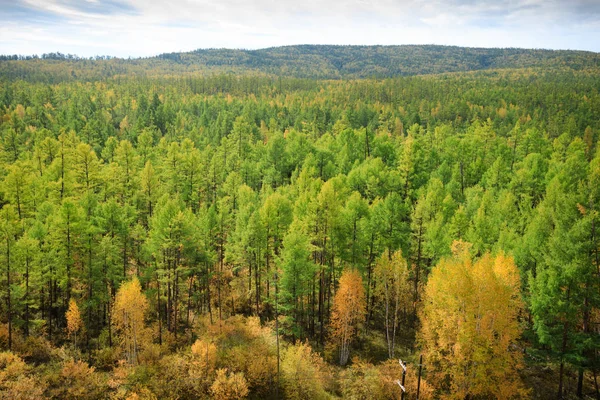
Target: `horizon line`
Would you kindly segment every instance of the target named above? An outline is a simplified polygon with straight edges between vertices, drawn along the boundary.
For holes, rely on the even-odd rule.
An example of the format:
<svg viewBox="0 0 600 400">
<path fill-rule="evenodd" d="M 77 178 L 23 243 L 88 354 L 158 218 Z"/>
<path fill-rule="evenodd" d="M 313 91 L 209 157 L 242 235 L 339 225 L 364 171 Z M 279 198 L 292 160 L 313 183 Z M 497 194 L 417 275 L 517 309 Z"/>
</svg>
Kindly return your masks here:
<svg viewBox="0 0 600 400">
<path fill-rule="evenodd" d="M 314 47 L 404 47 L 434 47 L 457 48 L 479 50 L 520 50 L 537 51 L 560 52 L 576 52 L 583 53 L 600 54 L 600 52 L 588 50 L 569 48 L 558 48 L 560 49 L 544 48 L 512 47 L 478 47 L 429 43 L 430 44 L 371 44 L 367 45 L 361 44 L 317 44 L 306 43 L 302 44 L 293 44 L 255 48 L 231 47 L 202 47 L 191 50 L 183 50 L 159 53 L 149 56 L 113 56 L 108 54 L 85 57 L 70 53 L 63 53 L 59 51 L 36 54 L 14 54 L 0 53 L 0 57 L 12 57 L 16 56 L 20 58 L 31 59 L 40 59 L 45 55 L 59 55 L 69 57 L 73 60 L 104 60 L 109 59 L 132 60 L 140 60 L 158 57 L 169 54 L 179 54 L 192 53 L 200 51 L 221 50 L 252 52 L 282 48 L 311 46 Z M 16 61 L 14 60 L 0 60 L 1 61 Z"/>
</svg>

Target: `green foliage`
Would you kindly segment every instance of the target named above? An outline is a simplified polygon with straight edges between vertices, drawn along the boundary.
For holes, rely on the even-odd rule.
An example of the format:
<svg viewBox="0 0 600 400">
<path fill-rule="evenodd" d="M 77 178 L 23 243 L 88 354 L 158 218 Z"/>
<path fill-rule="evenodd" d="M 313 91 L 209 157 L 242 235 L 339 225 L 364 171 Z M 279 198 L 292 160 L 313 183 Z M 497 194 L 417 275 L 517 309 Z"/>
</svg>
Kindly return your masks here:
<svg viewBox="0 0 600 400">
<path fill-rule="evenodd" d="M 511 254 L 521 274 L 520 293 L 527 308 L 519 318 L 527 351 L 569 369 L 576 369 L 582 386 L 598 368 L 599 262 L 598 220 L 600 199 L 600 87 L 595 53 L 467 49 L 421 46 L 385 47 L 327 47 L 297 46 L 254 51 L 211 50 L 139 60 L 30 59 L 0 61 L 0 296 L 0 347 L 20 353 L 25 361 L 52 360 L 47 372 L 51 392 L 75 375 L 104 391 L 107 386 L 95 374 L 111 374 L 107 384 L 116 396 L 167 397 L 165 382 L 172 382 L 176 397 L 208 396 L 221 368 L 215 392 L 225 393 L 245 380 L 250 396 L 271 397 L 276 389 L 293 397 L 324 397 L 333 390 L 328 379 L 296 382 L 293 378 L 301 372 L 314 376 L 329 372 L 308 345 L 288 345 L 300 339 L 326 354 L 344 302 L 338 294 L 365 294 L 351 327 L 353 354 L 373 350 L 371 364 L 356 365 L 348 374 L 362 383 L 352 389 L 363 398 L 365 386 L 393 394 L 395 370 L 375 364 L 388 356 L 420 351 L 413 335 L 423 321 L 419 319 L 423 291 L 433 267 L 450 254 L 453 240 L 471 241 L 470 255 L 475 261 L 487 252 Z M 116 293 L 135 277 L 148 306 L 142 322 L 147 328 L 136 366 L 115 365 L 122 333 L 113 326 Z M 84 330 L 78 331 L 77 346 L 96 368 L 74 362 L 61 374 L 69 355 L 58 360 L 55 347 L 68 343 L 66 313 L 72 300 L 78 305 Z M 198 340 L 215 346 L 214 366 L 206 374 L 195 357 L 182 351 Z M 343 271 L 357 271 L 351 291 L 339 284 Z M 318 80 L 313 77 L 343 78 L 375 75 L 389 79 Z M 413 77 L 398 76 L 477 69 L 484 71 Z M 82 388 L 70 381 L 61 394 L 77 396 Z M 280 342 L 278 375 L 276 338 L 273 333 L 276 315 Z"/>
<path fill-rule="evenodd" d="M 560 67 L 567 66 L 575 71 L 598 66 L 598 55 L 592 52 L 517 49 L 513 48 L 499 49 L 471 48 L 431 45 L 376 46 L 296 45 L 253 50 L 231 49 L 200 49 L 185 53 L 167 53 L 148 58 L 131 60 L 101 57 L 87 59 L 59 53 L 53 53 L 30 57 L 6 55 L 0 57 L 0 76 L 34 79 L 54 83 L 66 80 L 97 79 L 126 74 L 142 76 L 149 72 L 156 74 L 179 74 L 193 72 L 262 73 L 280 76 L 287 75 L 301 78 L 324 79 L 388 77 L 503 68 Z M 164 111 L 157 107 L 148 117 L 160 119 Z M 229 78 L 223 78 L 226 85 L 231 85 Z"/>
</svg>

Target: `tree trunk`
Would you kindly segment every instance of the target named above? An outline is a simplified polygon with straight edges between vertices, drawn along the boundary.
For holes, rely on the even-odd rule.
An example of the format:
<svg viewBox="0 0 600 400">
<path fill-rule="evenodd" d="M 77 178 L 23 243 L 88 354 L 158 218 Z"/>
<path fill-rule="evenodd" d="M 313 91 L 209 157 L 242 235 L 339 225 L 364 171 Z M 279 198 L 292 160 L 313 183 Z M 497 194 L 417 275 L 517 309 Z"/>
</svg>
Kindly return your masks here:
<svg viewBox="0 0 600 400">
<path fill-rule="evenodd" d="M 25 301 L 25 337 L 29 336 L 29 324 L 30 320 L 29 303 L 29 261 L 30 263 L 29 255 L 29 251 L 27 248 L 27 253 L 25 259 L 26 266 L 25 277 L 26 282 Z"/>
<path fill-rule="evenodd" d="M 564 356 L 566 352 L 567 347 L 568 333 L 568 321 L 565 321 L 563 327 L 563 333 L 561 351 L 561 359 L 559 373 L 559 384 L 557 397 L 559 400 L 563 398 L 563 389 L 564 367 Z M 570 286 L 567 290 L 567 303 L 569 303 L 570 293 Z"/>
<path fill-rule="evenodd" d="M 418 297 L 418 285 L 420 277 L 421 251 L 422 242 L 423 228 L 423 220 L 421 216 L 419 223 L 418 245 L 417 254 L 417 261 L 415 267 L 414 295 L 414 313 L 416 316 L 416 312 Z"/>
<path fill-rule="evenodd" d="M 159 345 L 162 345 L 162 322 L 160 308 L 161 310 L 160 297 L 160 279 L 157 270 L 156 274 L 157 278 L 157 314 L 159 333 Z"/>
<path fill-rule="evenodd" d="M 7 300 L 8 334 L 8 347 L 9 351 L 12 350 L 12 318 L 11 295 L 10 267 L 10 238 L 7 234 L 6 243 L 7 248 L 6 251 L 6 266 L 7 288 Z"/>
<path fill-rule="evenodd" d="M 367 294 L 366 298 L 367 302 L 366 307 L 366 314 L 365 333 L 367 333 L 369 328 L 369 324 L 371 316 L 371 311 L 372 309 L 370 300 L 372 296 L 372 266 L 374 255 L 374 236 L 372 233 L 369 249 L 369 256 L 367 266 Z"/>
</svg>

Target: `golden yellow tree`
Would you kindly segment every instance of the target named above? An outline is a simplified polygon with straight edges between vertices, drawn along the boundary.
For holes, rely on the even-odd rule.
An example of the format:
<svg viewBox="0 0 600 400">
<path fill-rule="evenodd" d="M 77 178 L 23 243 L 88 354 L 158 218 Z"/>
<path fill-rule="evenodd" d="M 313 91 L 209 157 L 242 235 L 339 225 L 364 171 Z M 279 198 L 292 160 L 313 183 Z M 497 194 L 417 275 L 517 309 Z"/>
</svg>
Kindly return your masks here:
<svg viewBox="0 0 600 400">
<path fill-rule="evenodd" d="M 295 345 L 291 345 L 284 349 L 281 362 L 282 384 L 286 399 L 294 400 L 311 399 L 319 400 L 329 398 L 325 388 L 331 377 L 325 363 L 318 353 L 313 352 L 309 344 L 298 341 Z"/>
<path fill-rule="evenodd" d="M 56 398 L 71 399 L 100 399 L 106 388 L 101 375 L 95 372 L 95 368 L 82 361 L 76 361 L 71 359 L 64 362 L 60 375 L 60 384 L 56 394 Z"/>
<path fill-rule="evenodd" d="M 527 393 L 522 384 L 517 372 L 522 362 L 522 355 L 514 345 L 521 333 L 518 316 L 523 307 L 519 292 L 520 283 L 519 272 L 512 258 L 501 254 L 495 257 L 487 254 L 473 263 L 468 252 L 468 246 L 463 243 L 456 243 L 454 256 L 443 260 L 432 270 L 426 287 L 421 319 L 422 324 L 420 338 L 429 376 L 428 381 L 435 384 L 436 388 L 444 393 L 444 397 L 460 399 L 475 396 L 485 396 L 504 399 L 526 397 Z"/>
<path fill-rule="evenodd" d="M 17 355 L 10 352 L 0 352 L 0 399 L 22 400 L 37 399 L 44 398 L 44 393 L 47 388 L 47 384 L 44 379 L 40 379 L 34 375 L 34 369 Z"/>
<path fill-rule="evenodd" d="M 339 347 L 340 355 L 339 361 L 341 365 L 345 365 L 348 360 L 351 342 L 364 318 L 366 304 L 364 289 L 360 273 L 353 269 L 344 271 L 339 281 L 339 288 L 334 297 L 333 308 L 331 318 L 331 326 L 332 330 L 331 334 L 333 342 Z"/>
<path fill-rule="evenodd" d="M 199 396 L 205 392 L 210 386 L 213 379 L 216 367 L 217 355 L 217 348 L 215 344 L 207 340 L 198 339 L 191 347 L 191 356 L 189 360 L 189 365 L 187 369 L 188 376 L 197 395 Z"/>
<path fill-rule="evenodd" d="M 112 323 L 120 339 L 121 346 L 126 355 L 127 361 L 131 364 L 137 364 L 139 351 L 150 339 L 150 331 L 146 328 L 144 319 L 148 306 L 148 301 L 145 295 L 141 291 L 141 287 L 137 278 L 133 278 L 133 280 L 123 283 L 116 294 L 112 316 Z"/>
<path fill-rule="evenodd" d="M 217 400 L 236 400 L 245 398 L 249 392 L 247 382 L 242 372 L 227 374 L 227 369 L 219 369 L 217 372 L 217 376 L 210 390 L 212 397 Z"/>
<path fill-rule="evenodd" d="M 74 336 L 74 346 L 77 347 L 77 334 L 82 328 L 83 324 L 78 306 L 75 300 L 71 298 L 69 302 L 69 307 L 66 313 L 67 327 L 67 332 L 69 337 Z"/>
</svg>

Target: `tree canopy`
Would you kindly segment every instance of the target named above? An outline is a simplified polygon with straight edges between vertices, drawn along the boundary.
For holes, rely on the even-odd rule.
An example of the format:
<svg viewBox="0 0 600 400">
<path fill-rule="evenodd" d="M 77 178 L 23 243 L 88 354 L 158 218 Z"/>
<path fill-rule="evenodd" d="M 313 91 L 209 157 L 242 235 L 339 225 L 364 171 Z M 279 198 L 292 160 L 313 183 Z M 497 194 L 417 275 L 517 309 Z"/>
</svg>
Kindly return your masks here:
<svg viewBox="0 0 600 400">
<path fill-rule="evenodd" d="M 211 397 L 290 398 L 363 397 L 370 392 L 394 398 L 402 372 L 397 357 L 408 363 L 406 388 L 416 396 L 419 356 L 422 352 L 422 396 L 491 397 L 529 396 L 536 398 L 597 395 L 600 301 L 598 221 L 600 198 L 600 80 L 595 54 L 534 51 L 416 47 L 412 48 L 375 48 L 383 52 L 368 63 L 374 71 L 406 50 L 415 57 L 406 74 L 455 70 L 463 71 L 423 76 L 400 76 L 410 58 L 380 71 L 387 78 L 322 80 L 329 72 L 311 63 L 339 63 L 333 78 L 372 74 L 360 59 L 350 60 L 356 49 L 303 47 L 236 53 L 272 66 L 273 70 L 250 73 L 237 65 L 197 71 L 186 57 L 221 57 L 219 51 L 144 60 L 88 60 L 57 57 L 0 61 L 0 365 L 0 389 L 12 397 L 206 398 Z M 287 73 L 286 53 L 298 50 L 314 56 Z M 443 65 L 457 56 L 457 65 Z"/>
</svg>

